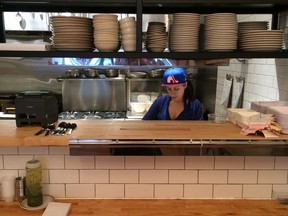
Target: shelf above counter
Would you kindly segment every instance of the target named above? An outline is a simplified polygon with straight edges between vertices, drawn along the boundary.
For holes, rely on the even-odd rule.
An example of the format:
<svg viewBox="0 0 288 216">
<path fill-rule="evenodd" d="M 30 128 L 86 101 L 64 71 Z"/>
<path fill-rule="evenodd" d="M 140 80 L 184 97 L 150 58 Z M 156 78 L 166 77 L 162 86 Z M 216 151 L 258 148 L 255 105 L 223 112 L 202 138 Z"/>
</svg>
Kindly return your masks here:
<svg viewBox="0 0 288 216">
<path fill-rule="evenodd" d="M 165 13 L 171 11 L 171 10 L 181 12 L 186 11 L 191 9 L 195 12 L 207 13 L 225 11 L 233 12 L 237 11 L 242 13 L 246 13 L 248 8 L 249 12 L 258 13 L 265 13 L 273 11 L 280 11 L 288 9 L 288 2 L 285 0 L 233 0 L 217 0 L 219 1 L 211 0 L 140 0 L 142 1 L 134 0 L 105 0 L 107 1 L 99 0 L 94 1 L 92 0 L 49 0 L 35 0 L 31 1 L 25 0 L 20 1 L 18 0 L 0 0 L 1 9 L 2 11 L 43 12 L 62 12 L 66 11 L 75 12 L 94 12 L 101 11 L 101 13 L 108 12 L 119 12 L 123 13 L 123 11 L 128 12 L 136 12 L 137 5 L 140 1 L 143 8 L 143 13 Z"/>
<path fill-rule="evenodd" d="M 259 52 L 261 51 L 253 52 L 244 52 L 240 51 L 226 52 L 193 52 L 181 53 L 163 52 L 159 53 L 149 52 L 99 52 L 77 51 L 0 51 L 0 57 L 67 57 L 90 58 L 163 58 L 179 60 L 190 59 L 199 60 L 214 59 L 237 58 L 288 58 L 288 51 L 286 50 L 276 52 Z"/>
</svg>

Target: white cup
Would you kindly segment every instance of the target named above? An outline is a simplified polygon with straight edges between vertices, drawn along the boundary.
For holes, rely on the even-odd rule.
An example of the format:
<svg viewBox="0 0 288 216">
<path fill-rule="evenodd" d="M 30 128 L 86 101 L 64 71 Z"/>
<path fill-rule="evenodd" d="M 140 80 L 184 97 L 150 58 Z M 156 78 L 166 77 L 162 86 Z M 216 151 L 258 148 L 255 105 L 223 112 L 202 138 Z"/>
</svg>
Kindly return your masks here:
<svg viewBox="0 0 288 216">
<path fill-rule="evenodd" d="M 1 178 L 2 195 L 2 199 L 6 202 L 10 202 L 14 201 L 15 195 L 15 177 L 13 176 L 5 176 Z"/>
</svg>

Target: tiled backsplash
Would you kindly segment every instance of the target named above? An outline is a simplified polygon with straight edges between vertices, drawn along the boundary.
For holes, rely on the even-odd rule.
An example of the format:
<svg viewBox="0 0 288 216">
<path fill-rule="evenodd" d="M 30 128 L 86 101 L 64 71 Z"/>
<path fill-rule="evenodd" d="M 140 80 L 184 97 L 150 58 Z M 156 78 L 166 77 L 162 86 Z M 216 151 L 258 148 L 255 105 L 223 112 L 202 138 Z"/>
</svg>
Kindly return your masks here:
<svg viewBox="0 0 288 216">
<path fill-rule="evenodd" d="M 243 63 L 233 58 L 230 62 L 230 66 L 222 67 L 218 68 L 217 88 L 216 103 L 216 112 L 219 113 L 226 114 L 226 108 L 220 105 L 222 91 L 226 74 L 230 74 L 235 77 L 240 76 L 245 78 L 244 89 L 243 108 L 250 108 L 252 101 L 262 101 L 277 100 L 288 101 L 288 59 L 251 59 L 245 60 L 247 63 Z"/>
<path fill-rule="evenodd" d="M 272 196 L 272 189 L 288 191 L 288 157 L 260 156 L 70 156 L 68 147 L 0 147 L 0 178 L 5 175 L 24 176 L 26 162 L 34 157 L 40 160 L 43 171 L 43 180 L 44 192 L 58 198 L 216 198 L 237 198 L 270 199 Z"/>
</svg>

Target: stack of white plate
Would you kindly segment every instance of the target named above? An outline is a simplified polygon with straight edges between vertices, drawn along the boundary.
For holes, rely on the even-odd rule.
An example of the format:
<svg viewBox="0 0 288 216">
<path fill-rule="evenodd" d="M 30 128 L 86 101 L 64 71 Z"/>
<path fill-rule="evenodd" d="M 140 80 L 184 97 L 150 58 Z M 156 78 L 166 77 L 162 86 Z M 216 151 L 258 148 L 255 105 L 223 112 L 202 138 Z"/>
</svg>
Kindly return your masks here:
<svg viewBox="0 0 288 216">
<path fill-rule="evenodd" d="M 169 33 L 169 50 L 172 52 L 193 52 L 198 50 L 199 27 L 200 25 L 200 15 L 195 13 L 174 13 L 173 16 L 173 22 L 170 26 Z"/>
<path fill-rule="evenodd" d="M 124 51 L 136 51 L 136 24 L 135 17 L 127 17 L 120 20 L 119 21 L 120 25 L 121 39 L 122 47 Z"/>
<path fill-rule="evenodd" d="M 161 22 L 149 22 L 148 25 L 146 38 L 146 42 L 145 46 L 147 51 L 150 52 L 163 52 L 167 46 L 166 27 L 165 23 Z"/>
<path fill-rule="evenodd" d="M 283 41 L 283 31 L 281 30 L 249 30 L 241 34 L 240 43 L 239 45 L 241 50 L 248 51 L 277 51 L 281 49 L 282 49 Z"/>
<path fill-rule="evenodd" d="M 52 33 L 51 41 L 53 49 L 58 50 L 94 50 L 93 39 L 93 30 L 92 19 L 83 17 L 69 16 L 50 16 L 50 22 Z"/>
<path fill-rule="evenodd" d="M 248 21 L 244 22 L 238 22 L 238 35 L 240 39 L 242 33 L 245 33 L 246 31 L 253 30 L 268 30 L 269 26 L 268 22 L 266 21 Z"/>
<path fill-rule="evenodd" d="M 93 16 L 94 37 L 94 44 L 97 50 L 101 52 L 113 52 L 118 51 L 120 46 L 119 39 L 119 29 L 118 16 L 113 14 L 98 14 Z"/>
<path fill-rule="evenodd" d="M 213 13 L 215 14 L 210 14 L 204 17 L 204 35 L 205 33 L 204 49 L 207 51 L 232 51 L 237 49 L 238 29 L 238 25 L 237 18 L 236 14 L 232 13 Z"/>
</svg>

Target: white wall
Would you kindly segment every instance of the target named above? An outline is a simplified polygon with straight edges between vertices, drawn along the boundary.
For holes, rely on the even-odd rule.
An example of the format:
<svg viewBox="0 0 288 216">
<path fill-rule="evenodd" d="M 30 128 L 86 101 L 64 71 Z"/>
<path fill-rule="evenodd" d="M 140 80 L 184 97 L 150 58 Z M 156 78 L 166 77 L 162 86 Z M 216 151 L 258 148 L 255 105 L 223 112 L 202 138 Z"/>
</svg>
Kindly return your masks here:
<svg viewBox="0 0 288 216">
<path fill-rule="evenodd" d="M 21 176 L 25 176 L 25 166 L 27 161 L 33 158 L 39 159 L 41 163 L 43 171 L 43 177 L 44 193 L 49 194 L 57 198 L 178 198 L 201 198 L 228 199 L 232 198 L 271 199 L 273 189 L 279 191 L 288 191 L 288 157 L 258 156 L 154 156 L 70 156 L 68 147 L 0 147 L 0 178 L 6 175 Z"/>
</svg>

